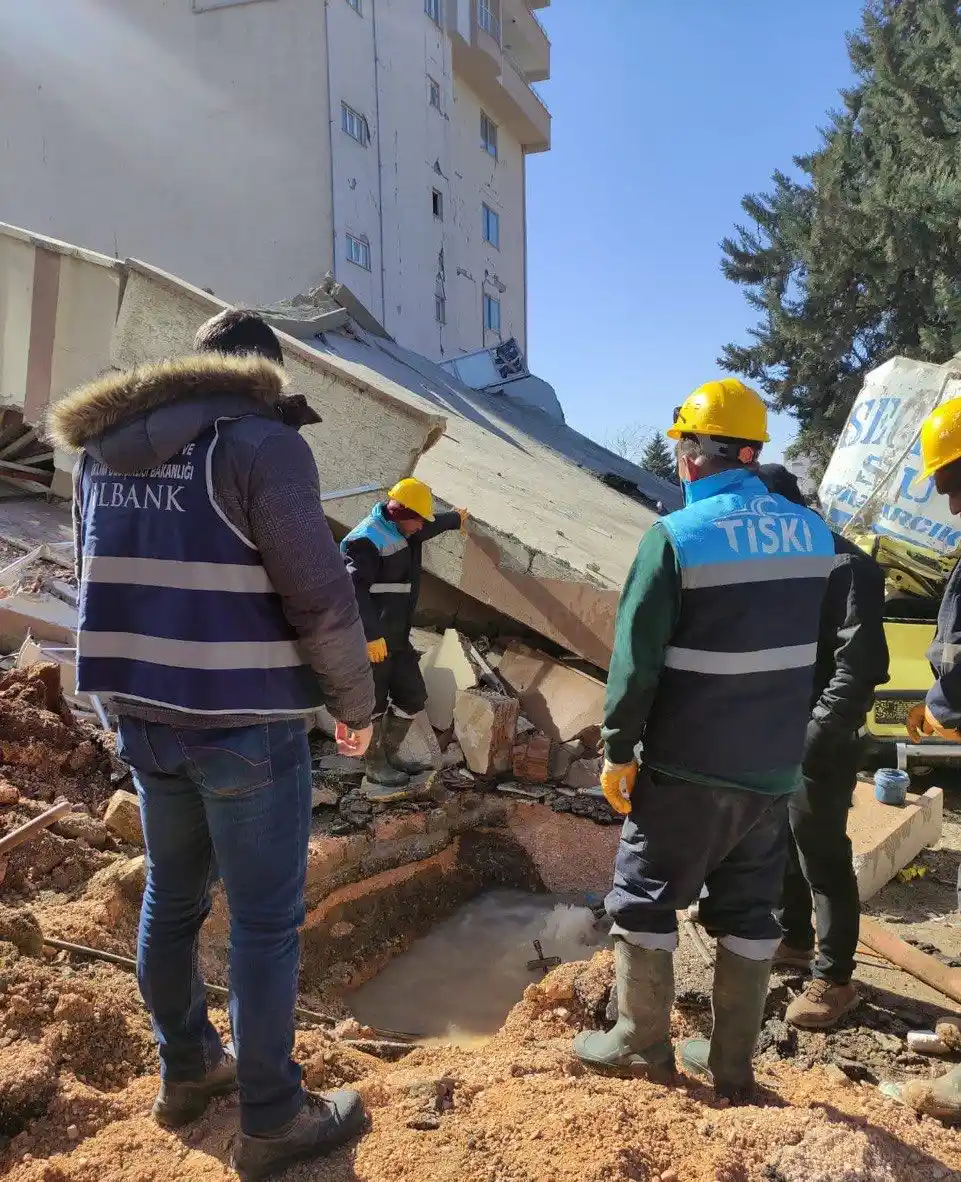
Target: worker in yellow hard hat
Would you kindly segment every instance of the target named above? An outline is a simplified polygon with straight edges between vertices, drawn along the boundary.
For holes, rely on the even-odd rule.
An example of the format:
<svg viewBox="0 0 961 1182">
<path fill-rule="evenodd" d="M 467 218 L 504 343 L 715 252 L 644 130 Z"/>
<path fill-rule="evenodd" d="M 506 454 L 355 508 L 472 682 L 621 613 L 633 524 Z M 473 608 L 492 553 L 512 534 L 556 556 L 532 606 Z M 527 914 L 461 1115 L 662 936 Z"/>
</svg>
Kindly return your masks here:
<svg viewBox="0 0 961 1182">
<path fill-rule="evenodd" d="M 831 532 L 816 514 L 767 489 L 756 473 L 756 461 L 767 436 L 766 409 L 759 395 L 736 378 L 727 378 L 701 386 L 677 410 L 671 431 L 686 507 L 653 522 L 643 537 L 621 594 L 606 692 L 602 789 L 611 806 L 626 815 L 606 908 L 614 923 L 618 1020 L 611 1032 L 583 1032 L 575 1041 L 575 1053 L 590 1069 L 672 1081 L 676 1070 L 670 1028 L 678 912 L 700 900 L 701 922 L 719 940 L 714 983 L 714 1029 L 711 1039 L 685 1042 L 679 1056 L 686 1071 L 708 1078 L 723 1097 L 750 1096 L 754 1086 L 752 1056 L 761 1024 L 771 966 L 782 933 L 777 919 L 788 849 L 788 801 L 799 781 L 808 720 L 822 600 L 835 555 Z"/>
<path fill-rule="evenodd" d="M 435 514 L 432 490 L 418 478 L 405 478 L 390 488 L 387 501 L 381 501 L 344 539 L 340 546 L 355 590 L 373 667 L 376 696 L 374 736 L 366 754 L 365 793 L 373 800 L 399 799 L 408 794 L 410 774 L 427 769 L 402 762 L 398 753 L 416 715 L 425 708 L 427 693 L 417 656 L 409 640 L 419 591 L 422 543 L 448 530 L 466 529 L 467 510 L 461 509 Z"/>
<path fill-rule="evenodd" d="M 924 700 L 909 711 L 906 727 L 913 742 L 919 742 L 922 736 L 961 744 L 961 565 L 959 561 L 949 578 L 939 610 L 935 637 L 926 654 L 936 677 Z M 961 516 L 961 398 L 953 398 L 936 407 L 923 421 L 920 432 L 921 469 L 915 484 L 933 478 L 938 493 L 948 497 L 951 514 Z M 905 1083 L 885 1083 L 880 1087 L 883 1093 L 922 1114 L 931 1116 L 950 1124 L 961 1124 L 961 1065 L 934 1080 L 910 1080 Z M 961 900 L 961 871 L 959 867 L 958 889 Z"/>
<path fill-rule="evenodd" d="M 961 663 L 958 659 L 961 642 L 961 563 L 958 563 L 948 581 L 939 611 L 935 638 L 927 654 L 936 678 L 924 701 L 910 711 L 907 722 L 910 737 L 916 742 L 925 735 L 961 743 Z M 937 492 L 948 497 L 951 514 L 961 515 L 961 398 L 954 398 L 935 408 L 922 423 L 920 437 L 922 466 L 915 484 L 933 477 Z"/>
</svg>

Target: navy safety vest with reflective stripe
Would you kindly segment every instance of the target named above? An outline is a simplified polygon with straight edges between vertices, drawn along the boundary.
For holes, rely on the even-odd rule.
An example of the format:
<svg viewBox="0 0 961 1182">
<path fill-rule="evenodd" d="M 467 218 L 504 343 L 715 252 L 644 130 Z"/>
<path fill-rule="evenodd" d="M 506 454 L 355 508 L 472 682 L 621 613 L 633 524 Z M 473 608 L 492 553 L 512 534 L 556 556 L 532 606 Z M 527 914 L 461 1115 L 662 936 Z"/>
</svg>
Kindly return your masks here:
<svg viewBox="0 0 961 1182">
<path fill-rule="evenodd" d="M 644 735 L 644 756 L 652 765 L 688 771 L 704 776 L 736 779 L 739 774 L 787 769 L 801 763 L 816 658 L 821 604 L 836 556 L 831 532 L 816 514 L 769 492 L 760 479 L 744 470 L 733 470 L 686 485 L 687 506 L 661 519 L 659 525 L 667 531 L 678 559 L 681 576 L 680 612 Z"/>
<path fill-rule="evenodd" d="M 81 504 L 83 568 L 79 600 L 78 689 L 92 694 L 128 698 L 194 714 L 293 714 L 311 711 L 322 703 L 319 682 L 302 657 L 256 546 L 231 524 L 213 500 L 211 469 L 221 419 L 168 462 L 144 473 L 115 474 L 85 454 L 78 483 Z"/>
</svg>

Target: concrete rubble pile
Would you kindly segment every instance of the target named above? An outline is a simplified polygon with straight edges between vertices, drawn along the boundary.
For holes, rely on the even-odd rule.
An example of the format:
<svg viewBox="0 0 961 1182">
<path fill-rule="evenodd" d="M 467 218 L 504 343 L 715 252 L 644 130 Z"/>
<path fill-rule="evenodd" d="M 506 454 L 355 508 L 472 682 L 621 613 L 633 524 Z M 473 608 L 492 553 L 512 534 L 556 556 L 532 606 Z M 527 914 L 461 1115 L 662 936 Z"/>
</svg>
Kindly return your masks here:
<svg viewBox="0 0 961 1182">
<path fill-rule="evenodd" d="M 598 784 L 601 769 L 600 726 L 604 686 L 599 680 L 515 640 L 500 648 L 481 637 L 475 643 L 452 628 L 442 633 L 418 627 L 412 637 L 430 695 L 426 710 L 416 719 L 401 758 L 433 767 L 435 772 L 422 775 L 413 790 L 414 798 L 429 802 L 439 789 L 496 792 L 521 803 L 548 805 L 555 813 L 568 813 L 611 826 L 620 822 L 605 800 Z M 315 805 L 320 809 L 318 816 L 332 834 L 347 832 L 365 823 L 378 807 L 365 799 L 363 789 L 364 762 L 336 755 L 331 718 L 323 712 L 317 720 L 323 737 L 315 738 Z"/>
</svg>

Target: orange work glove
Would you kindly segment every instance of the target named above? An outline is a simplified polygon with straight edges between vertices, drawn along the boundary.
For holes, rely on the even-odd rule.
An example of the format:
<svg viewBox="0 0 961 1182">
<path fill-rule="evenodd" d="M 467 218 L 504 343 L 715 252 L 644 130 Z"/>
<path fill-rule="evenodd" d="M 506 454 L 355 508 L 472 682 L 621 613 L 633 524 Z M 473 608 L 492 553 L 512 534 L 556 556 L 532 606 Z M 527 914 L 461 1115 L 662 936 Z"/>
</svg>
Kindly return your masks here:
<svg viewBox="0 0 961 1182">
<path fill-rule="evenodd" d="M 615 812 L 625 815 L 631 812 L 631 793 L 635 785 L 638 773 L 638 766 L 635 761 L 625 764 L 614 764 L 605 760 L 600 780 L 600 784 L 605 798 Z"/>
<path fill-rule="evenodd" d="M 454 509 L 458 514 L 460 518 L 460 530 L 463 534 L 467 532 L 467 524 L 469 517 L 469 511 L 465 508 Z"/>
<path fill-rule="evenodd" d="M 378 664 L 383 662 L 387 657 L 388 651 L 386 642 L 384 638 L 380 638 L 367 643 L 367 649 L 369 658 L 372 664 Z"/>
</svg>

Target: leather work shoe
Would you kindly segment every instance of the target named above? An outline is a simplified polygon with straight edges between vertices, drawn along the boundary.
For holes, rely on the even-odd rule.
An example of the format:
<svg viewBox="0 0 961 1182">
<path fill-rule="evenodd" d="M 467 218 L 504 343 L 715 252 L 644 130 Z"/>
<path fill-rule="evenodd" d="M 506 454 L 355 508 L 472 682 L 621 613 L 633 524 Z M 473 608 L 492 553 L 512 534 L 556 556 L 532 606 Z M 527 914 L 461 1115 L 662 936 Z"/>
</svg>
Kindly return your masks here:
<svg viewBox="0 0 961 1182">
<path fill-rule="evenodd" d="M 810 971 L 815 958 L 815 949 L 806 950 L 793 947 L 782 940 L 774 954 L 773 967 L 778 968 L 794 968 Z"/>
<path fill-rule="evenodd" d="M 303 1107 L 293 1120 L 272 1134 L 257 1136 L 240 1133 L 234 1142 L 231 1164 L 243 1182 L 260 1182 L 294 1163 L 324 1155 L 340 1147 L 360 1132 L 364 1125 L 366 1117 L 360 1096 L 354 1091 L 343 1089 L 324 1095 L 307 1093 Z"/>
<path fill-rule="evenodd" d="M 805 991 L 788 1006 L 784 1017 L 791 1025 L 804 1029 L 828 1029 L 836 1025 L 844 1016 L 858 1005 L 861 997 L 852 983 L 842 985 L 817 978 L 810 982 Z"/>
<path fill-rule="evenodd" d="M 231 1055 L 225 1054 L 220 1063 L 200 1080 L 174 1082 L 162 1081 L 159 1092 L 152 1109 L 153 1118 L 164 1128 L 175 1129 L 182 1127 L 200 1118 L 213 1098 L 231 1093 L 237 1088 L 237 1074 L 236 1061 Z"/>
</svg>

